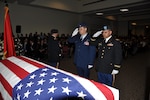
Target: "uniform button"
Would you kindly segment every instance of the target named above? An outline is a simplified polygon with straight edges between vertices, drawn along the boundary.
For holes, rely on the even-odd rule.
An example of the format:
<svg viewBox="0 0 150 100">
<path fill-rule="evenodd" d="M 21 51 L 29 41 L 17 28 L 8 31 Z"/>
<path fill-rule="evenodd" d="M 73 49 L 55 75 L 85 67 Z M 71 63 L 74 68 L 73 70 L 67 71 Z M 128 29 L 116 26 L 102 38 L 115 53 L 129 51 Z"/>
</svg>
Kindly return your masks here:
<svg viewBox="0 0 150 100">
<path fill-rule="evenodd" d="M 103 56 L 100 57 L 103 58 Z"/>
<path fill-rule="evenodd" d="M 101 54 L 104 55 L 104 53 Z"/>
<path fill-rule="evenodd" d="M 109 64 L 112 66 L 112 63 Z"/>
<path fill-rule="evenodd" d="M 101 51 L 104 52 L 104 50 Z"/>
<path fill-rule="evenodd" d="M 103 47 L 104 49 L 106 48 L 104 47 Z"/>
</svg>

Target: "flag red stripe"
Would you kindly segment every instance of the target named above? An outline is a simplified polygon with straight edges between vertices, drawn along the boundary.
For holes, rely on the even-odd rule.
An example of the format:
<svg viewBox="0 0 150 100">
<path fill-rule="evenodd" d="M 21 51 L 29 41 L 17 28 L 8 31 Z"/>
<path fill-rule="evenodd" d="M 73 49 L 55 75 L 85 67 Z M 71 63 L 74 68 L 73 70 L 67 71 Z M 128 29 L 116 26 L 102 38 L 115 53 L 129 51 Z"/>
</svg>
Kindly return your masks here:
<svg viewBox="0 0 150 100">
<path fill-rule="evenodd" d="M 94 81 L 90 81 L 103 93 L 107 100 L 114 100 L 114 96 L 111 90 L 104 85 L 101 84 Z"/>
<path fill-rule="evenodd" d="M 4 80 L 6 79 L 0 74 L 0 78 L 1 82 L 5 89 L 9 94 L 11 97 L 12 95 L 12 89 L 11 85 L 6 81 L 8 80 Z"/>
<path fill-rule="evenodd" d="M 2 62 L 6 67 L 7 65 L 7 69 L 8 68 L 13 72 L 21 79 L 25 78 L 29 73 L 17 65 L 13 63 L 6 59 L 7 60 L 2 60 Z"/>
<path fill-rule="evenodd" d="M 41 64 L 30 60 L 26 58 L 19 56 L 20 57 L 16 57 L 27 62 L 39 68 L 44 68 L 44 65 Z"/>
</svg>

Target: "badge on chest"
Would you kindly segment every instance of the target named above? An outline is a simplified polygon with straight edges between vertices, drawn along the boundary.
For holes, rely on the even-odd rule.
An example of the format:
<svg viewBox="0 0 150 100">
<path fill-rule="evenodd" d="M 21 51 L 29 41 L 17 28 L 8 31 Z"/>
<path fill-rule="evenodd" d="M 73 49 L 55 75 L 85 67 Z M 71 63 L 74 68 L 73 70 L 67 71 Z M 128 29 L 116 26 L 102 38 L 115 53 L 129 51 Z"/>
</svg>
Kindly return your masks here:
<svg viewBox="0 0 150 100">
<path fill-rule="evenodd" d="M 107 45 L 108 49 L 112 49 L 110 48 L 114 46 L 112 43 L 108 43 Z"/>
</svg>

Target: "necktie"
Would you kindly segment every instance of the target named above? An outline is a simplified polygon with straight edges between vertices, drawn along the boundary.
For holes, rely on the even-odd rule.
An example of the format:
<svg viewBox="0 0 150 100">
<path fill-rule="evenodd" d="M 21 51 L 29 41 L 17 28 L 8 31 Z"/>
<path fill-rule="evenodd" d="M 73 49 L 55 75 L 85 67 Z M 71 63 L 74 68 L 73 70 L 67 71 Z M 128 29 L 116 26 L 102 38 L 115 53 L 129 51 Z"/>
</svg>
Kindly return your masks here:
<svg viewBox="0 0 150 100">
<path fill-rule="evenodd" d="M 106 39 L 104 39 L 103 42 L 106 43 Z"/>
<path fill-rule="evenodd" d="M 82 35 L 80 38 L 80 41 L 84 40 L 83 39 Z"/>
</svg>

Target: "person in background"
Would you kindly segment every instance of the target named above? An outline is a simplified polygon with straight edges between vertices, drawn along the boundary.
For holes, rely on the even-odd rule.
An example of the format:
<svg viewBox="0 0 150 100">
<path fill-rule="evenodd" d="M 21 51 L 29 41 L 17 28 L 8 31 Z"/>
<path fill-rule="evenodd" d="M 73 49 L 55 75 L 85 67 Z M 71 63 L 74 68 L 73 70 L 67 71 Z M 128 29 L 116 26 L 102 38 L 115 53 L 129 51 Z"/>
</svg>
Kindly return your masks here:
<svg viewBox="0 0 150 100">
<path fill-rule="evenodd" d="M 58 68 L 59 67 L 59 63 L 61 51 L 60 47 L 59 42 L 57 39 L 57 38 L 59 34 L 58 35 L 58 30 L 56 29 L 52 29 L 50 35 L 48 39 L 48 61 L 51 66 Z"/>
<path fill-rule="evenodd" d="M 43 59 L 45 57 L 47 49 L 47 44 L 43 41 L 45 40 L 41 39 L 40 44 L 39 51 L 39 55 L 40 59 Z"/>
<path fill-rule="evenodd" d="M 121 68 L 122 56 L 122 50 L 120 42 L 113 37 L 112 34 L 112 30 L 110 26 L 103 26 L 103 29 L 102 30 L 97 32 L 94 34 L 89 42 L 85 43 L 87 45 L 93 45 L 98 46 L 98 57 L 96 61 L 96 69 L 98 77 L 98 81 L 101 83 L 103 83 L 107 85 L 112 86 L 114 85 L 115 78 L 115 74 L 118 74 L 119 72 L 120 66 Z M 99 37 L 100 34 L 102 34 L 103 38 Z"/>
<path fill-rule="evenodd" d="M 95 58 L 96 50 L 95 46 L 88 46 L 83 43 L 90 40 L 90 36 L 87 32 L 87 25 L 83 23 L 81 24 L 79 24 L 78 28 L 77 28 L 73 31 L 72 35 L 68 40 L 69 43 L 74 43 L 75 45 L 74 63 L 75 63 L 77 70 L 77 74 L 82 77 L 87 78 L 89 78 L 90 73 L 90 69 L 93 67 L 93 63 Z"/>
<path fill-rule="evenodd" d="M 35 53 L 36 46 L 33 40 L 34 39 L 30 39 L 28 43 L 26 45 L 26 56 L 29 57 L 34 58 L 35 57 L 34 53 L 35 55 L 34 51 Z"/>
</svg>

